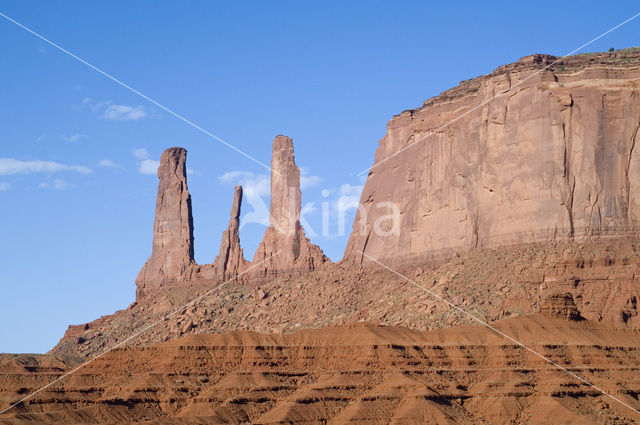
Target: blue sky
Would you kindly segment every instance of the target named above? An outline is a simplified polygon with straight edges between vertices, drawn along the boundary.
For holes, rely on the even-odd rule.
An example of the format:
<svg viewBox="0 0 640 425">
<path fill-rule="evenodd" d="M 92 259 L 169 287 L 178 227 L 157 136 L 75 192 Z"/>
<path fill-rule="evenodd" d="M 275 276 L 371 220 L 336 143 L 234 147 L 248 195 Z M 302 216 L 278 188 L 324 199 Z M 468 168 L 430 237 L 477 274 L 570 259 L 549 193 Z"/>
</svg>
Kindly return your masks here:
<svg viewBox="0 0 640 425">
<path fill-rule="evenodd" d="M 374 152 L 390 117 L 471 77 L 491 72 L 494 68 L 535 52 L 563 55 L 638 12 L 636 2 L 475 2 L 207 2 L 90 2 L 0 1 L 1 11 L 265 163 L 270 161 L 271 140 L 279 133 L 293 137 L 297 163 L 303 170 L 305 217 L 316 235 L 311 237 L 334 260 L 341 259 L 354 211 L 346 219 L 346 235 L 339 236 L 335 217 L 329 222 L 332 236 L 322 236 L 322 203 L 331 207 L 357 199 L 363 182 L 356 174 L 372 164 Z M 268 206 L 268 171 L 0 17 L 0 73 L 2 80 L 0 100 L 0 220 L 0 352 L 44 352 L 55 344 L 69 324 L 83 323 L 127 306 L 134 298 L 134 279 L 150 253 L 156 186 L 154 163 L 165 148 L 176 145 L 188 148 L 189 186 L 193 201 L 196 261 L 211 263 L 218 251 L 221 233 L 227 224 L 234 183 L 244 183 L 255 196 L 244 208 L 246 222 L 240 234 L 246 257 L 250 260 L 262 236 L 260 194 Z M 640 18 L 589 46 L 585 52 L 639 45 Z"/>
</svg>

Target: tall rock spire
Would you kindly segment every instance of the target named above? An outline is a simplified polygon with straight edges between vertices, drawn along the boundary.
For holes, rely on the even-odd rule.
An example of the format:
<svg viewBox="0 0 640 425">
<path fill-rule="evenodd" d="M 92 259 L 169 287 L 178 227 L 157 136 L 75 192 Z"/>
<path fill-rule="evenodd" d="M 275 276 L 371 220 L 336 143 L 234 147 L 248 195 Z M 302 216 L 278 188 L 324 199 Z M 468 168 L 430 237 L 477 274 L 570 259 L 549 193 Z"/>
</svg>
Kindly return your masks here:
<svg viewBox="0 0 640 425">
<path fill-rule="evenodd" d="M 213 267 L 215 274 L 225 279 L 232 278 L 246 269 L 248 263 L 243 256 L 243 251 L 240 245 L 239 232 L 239 226 L 243 191 L 241 186 L 236 186 L 227 230 L 223 232 L 221 244 L 219 253 L 214 262 Z"/>
<path fill-rule="evenodd" d="M 271 277 L 284 274 L 297 273 L 309 271 L 328 261 L 322 250 L 307 239 L 300 223 L 301 200 L 300 181 L 300 172 L 295 162 L 292 139 L 282 135 L 277 135 L 273 142 L 271 168 L 271 194 L 270 225 L 267 229 L 254 257 L 253 265 L 265 261 L 257 268 L 264 277 Z"/>
<path fill-rule="evenodd" d="M 279 135 L 274 139 L 272 147 L 270 223 L 279 233 L 291 236 L 295 233 L 298 225 L 301 206 L 300 173 L 299 169 L 295 163 L 292 139 L 283 135 Z"/>
<path fill-rule="evenodd" d="M 188 272 L 194 263 L 193 240 L 193 223 L 191 207 L 191 199 L 187 188 L 186 167 L 186 152 L 184 148 L 174 147 L 166 150 L 162 153 L 158 170 L 159 183 L 156 204 L 152 253 L 136 279 L 139 294 L 144 286 L 151 284 L 158 284 L 189 279 Z"/>
</svg>

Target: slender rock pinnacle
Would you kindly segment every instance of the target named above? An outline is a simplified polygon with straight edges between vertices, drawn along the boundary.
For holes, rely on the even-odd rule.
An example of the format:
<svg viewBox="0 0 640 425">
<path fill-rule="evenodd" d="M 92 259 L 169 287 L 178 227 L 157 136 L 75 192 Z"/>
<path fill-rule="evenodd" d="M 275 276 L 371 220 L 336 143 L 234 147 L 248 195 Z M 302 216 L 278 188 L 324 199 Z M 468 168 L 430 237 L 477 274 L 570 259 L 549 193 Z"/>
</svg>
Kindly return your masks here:
<svg viewBox="0 0 640 425">
<path fill-rule="evenodd" d="M 136 279 L 139 295 L 143 293 L 143 286 L 186 280 L 189 270 L 194 263 L 193 240 L 193 224 L 191 206 L 191 199 L 187 188 L 186 167 L 186 152 L 184 148 L 174 147 L 165 150 L 161 156 L 158 171 L 159 180 L 155 216 L 152 253 Z"/>
<path fill-rule="evenodd" d="M 279 134 L 273 141 L 271 169 L 271 194 L 270 225 L 267 229 L 254 257 L 253 264 L 265 261 L 259 269 L 264 277 L 271 277 L 283 274 L 296 273 L 313 270 L 328 259 L 319 247 L 311 243 L 306 237 L 300 222 L 301 201 L 300 180 L 300 171 L 295 162 L 292 139 Z"/>
<path fill-rule="evenodd" d="M 219 253 L 214 262 L 213 267 L 217 275 L 225 279 L 232 278 L 246 269 L 248 263 L 244 258 L 242 249 L 240 245 L 239 232 L 239 228 L 243 191 L 241 186 L 236 186 L 227 230 L 223 232 L 221 244 Z"/>
</svg>

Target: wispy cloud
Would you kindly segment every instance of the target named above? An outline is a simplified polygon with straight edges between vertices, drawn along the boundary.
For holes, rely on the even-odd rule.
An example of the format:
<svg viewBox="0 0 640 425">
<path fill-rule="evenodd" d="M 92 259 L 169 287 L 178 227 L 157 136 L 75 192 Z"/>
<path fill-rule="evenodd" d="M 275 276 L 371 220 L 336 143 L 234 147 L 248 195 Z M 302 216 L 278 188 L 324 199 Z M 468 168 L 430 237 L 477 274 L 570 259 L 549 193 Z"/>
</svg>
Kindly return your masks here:
<svg viewBox="0 0 640 425">
<path fill-rule="evenodd" d="M 7 191 L 11 189 L 11 185 L 9 183 L 5 182 L 0 182 L 0 192 L 2 192 Z"/>
<path fill-rule="evenodd" d="M 138 170 L 140 174 L 151 175 L 156 174 L 159 166 L 159 161 L 157 161 L 149 159 L 141 160 L 138 164 Z"/>
<path fill-rule="evenodd" d="M 53 173 L 71 171 L 83 174 L 88 174 L 93 171 L 88 167 L 80 165 L 67 165 L 52 161 L 32 160 L 26 161 L 10 158 L 0 158 L 0 175 L 30 174 L 33 173 Z"/>
<path fill-rule="evenodd" d="M 109 101 L 104 101 L 94 102 L 91 98 L 85 97 L 82 102 L 81 105 L 82 107 L 86 107 L 94 111 L 99 111 L 97 110 L 103 109 L 113 102 Z"/>
<path fill-rule="evenodd" d="M 41 188 L 52 188 L 55 190 L 63 190 L 68 188 L 72 186 L 72 184 L 62 179 L 58 178 L 57 178 L 50 182 L 44 182 L 40 183 L 38 187 Z"/>
<path fill-rule="evenodd" d="M 138 120 L 144 118 L 149 115 L 142 106 L 114 105 L 109 105 L 103 112 L 101 117 L 108 120 L 127 120 L 125 121 Z"/>
<path fill-rule="evenodd" d="M 138 148 L 131 151 L 133 156 L 140 161 L 137 162 L 137 166 L 139 174 L 148 175 L 152 175 L 156 174 L 159 166 L 159 161 L 150 159 L 150 154 L 146 148 Z"/>
<path fill-rule="evenodd" d="M 146 148 L 136 148 L 138 149 L 133 149 L 132 152 L 133 156 L 138 159 L 145 160 L 143 159 L 148 159 L 150 155 L 149 154 Z"/>
<path fill-rule="evenodd" d="M 57 178 L 53 180 L 53 188 L 56 190 L 63 190 L 71 186 L 71 184 L 66 181 L 62 179 Z"/>
<path fill-rule="evenodd" d="M 300 169 L 301 176 L 300 177 L 300 184 L 301 190 L 304 190 L 313 187 L 317 186 L 325 180 L 319 176 L 309 175 L 308 171 L 302 166 Z"/>
<path fill-rule="evenodd" d="M 101 167 L 112 168 L 120 168 L 120 166 L 111 160 L 105 159 L 98 161 L 98 165 Z"/>
<path fill-rule="evenodd" d="M 116 104 L 114 104 L 111 100 L 95 102 L 90 98 L 84 98 L 82 104 L 83 107 L 89 108 L 95 112 L 100 113 L 100 118 L 110 120 L 132 121 L 141 119 L 149 116 L 148 112 L 143 106 L 139 105 L 135 106 Z"/>
<path fill-rule="evenodd" d="M 77 133 L 69 136 L 62 136 L 62 138 L 66 141 L 70 143 L 74 143 L 87 138 L 89 137 L 83 134 Z"/>
<path fill-rule="evenodd" d="M 268 175 L 264 174 L 259 174 L 243 171 L 232 171 L 223 174 L 218 178 L 221 182 L 229 184 L 241 184 L 243 187 L 243 192 L 246 194 L 250 193 L 259 196 L 266 196 L 270 194 L 270 179 Z"/>
</svg>

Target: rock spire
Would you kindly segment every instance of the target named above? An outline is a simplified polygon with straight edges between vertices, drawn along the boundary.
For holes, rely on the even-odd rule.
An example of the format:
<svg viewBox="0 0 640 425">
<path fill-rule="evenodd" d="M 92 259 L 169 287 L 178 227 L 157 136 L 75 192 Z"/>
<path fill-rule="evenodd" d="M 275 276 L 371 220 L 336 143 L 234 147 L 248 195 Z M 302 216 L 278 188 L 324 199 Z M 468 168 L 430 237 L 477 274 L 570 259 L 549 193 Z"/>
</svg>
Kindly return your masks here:
<svg viewBox="0 0 640 425">
<path fill-rule="evenodd" d="M 239 228 L 243 191 L 241 186 L 236 186 L 235 189 L 228 227 L 223 233 L 221 244 L 219 253 L 214 262 L 213 267 L 216 275 L 228 280 L 245 270 L 248 264 L 243 255 L 243 251 L 240 245 L 239 232 Z"/>
<path fill-rule="evenodd" d="M 158 284 L 184 280 L 189 277 L 189 270 L 194 263 L 193 238 L 193 225 L 191 205 L 191 199 L 187 188 L 186 165 L 186 156 L 187 152 L 184 148 L 174 147 L 166 150 L 162 153 L 158 169 L 158 176 L 159 180 L 154 223 L 152 254 L 140 272 L 136 280 L 139 290 L 143 287 L 150 284 Z"/>
<path fill-rule="evenodd" d="M 292 139 L 283 135 L 279 135 L 274 138 L 272 148 L 270 225 L 267 229 L 254 257 L 253 264 L 265 261 L 260 267 L 256 267 L 264 277 L 309 271 L 328 261 L 322 250 L 307 239 L 300 223 L 301 200 L 300 181 L 300 171 L 295 161 Z"/>
</svg>

